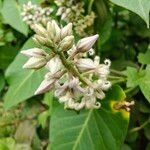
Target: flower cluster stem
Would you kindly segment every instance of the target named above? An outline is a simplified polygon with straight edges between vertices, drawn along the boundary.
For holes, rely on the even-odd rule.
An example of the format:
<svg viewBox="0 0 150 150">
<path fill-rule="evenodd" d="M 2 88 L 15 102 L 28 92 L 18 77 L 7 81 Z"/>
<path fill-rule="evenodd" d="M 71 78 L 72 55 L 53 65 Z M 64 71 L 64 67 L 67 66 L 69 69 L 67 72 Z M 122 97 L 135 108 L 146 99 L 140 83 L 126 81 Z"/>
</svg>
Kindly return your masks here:
<svg viewBox="0 0 150 150">
<path fill-rule="evenodd" d="M 73 73 L 74 76 L 78 77 L 81 82 L 87 85 L 92 86 L 92 83 L 87 79 L 80 75 L 80 74 L 77 68 L 72 65 L 73 64 L 67 61 L 67 60 L 62 52 L 57 52 L 57 53 L 59 56 L 63 64 L 69 72 Z"/>
</svg>

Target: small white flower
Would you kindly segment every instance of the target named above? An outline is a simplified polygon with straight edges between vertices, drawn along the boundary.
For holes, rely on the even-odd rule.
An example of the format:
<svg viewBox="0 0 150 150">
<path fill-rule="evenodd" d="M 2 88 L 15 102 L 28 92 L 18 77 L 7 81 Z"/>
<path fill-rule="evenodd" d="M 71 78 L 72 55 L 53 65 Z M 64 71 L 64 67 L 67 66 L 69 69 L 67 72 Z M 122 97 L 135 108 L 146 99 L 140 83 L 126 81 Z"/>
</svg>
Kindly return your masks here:
<svg viewBox="0 0 150 150">
<path fill-rule="evenodd" d="M 92 59 L 88 58 L 80 58 L 82 59 L 78 59 L 76 63 L 76 67 L 77 66 L 79 70 L 83 71 L 87 71 L 94 70 L 96 67 Z"/>
</svg>

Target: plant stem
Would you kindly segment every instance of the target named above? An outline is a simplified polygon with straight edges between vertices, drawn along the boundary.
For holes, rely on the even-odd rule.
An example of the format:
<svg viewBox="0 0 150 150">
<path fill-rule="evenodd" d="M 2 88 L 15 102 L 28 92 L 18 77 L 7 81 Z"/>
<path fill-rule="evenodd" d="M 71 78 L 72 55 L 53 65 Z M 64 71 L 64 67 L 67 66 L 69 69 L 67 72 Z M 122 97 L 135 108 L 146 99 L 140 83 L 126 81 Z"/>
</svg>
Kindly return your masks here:
<svg viewBox="0 0 150 150">
<path fill-rule="evenodd" d="M 108 75 L 108 78 L 111 79 L 123 79 L 123 77 L 119 77 L 110 75 Z"/>
<path fill-rule="evenodd" d="M 132 87 L 130 88 L 129 88 L 123 91 L 126 93 L 126 94 L 134 90 L 136 87 Z"/>
<path fill-rule="evenodd" d="M 127 79 L 123 78 L 122 79 L 114 81 L 112 81 L 112 84 L 124 83 L 126 80 Z"/>
<path fill-rule="evenodd" d="M 116 74 L 120 76 L 127 76 L 125 74 L 120 71 L 114 70 L 115 69 L 110 69 L 110 72 L 114 74 Z"/>
<path fill-rule="evenodd" d="M 89 0 L 88 10 L 88 14 L 90 14 L 92 9 L 92 7 L 94 0 Z"/>
<path fill-rule="evenodd" d="M 134 128 L 129 131 L 129 133 L 135 132 L 140 130 L 144 128 L 149 122 L 150 124 L 150 118 L 144 122 L 141 126 L 137 127 Z"/>
<path fill-rule="evenodd" d="M 60 57 L 61 60 L 63 64 L 69 72 L 73 73 L 75 77 L 76 75 L 78 77 L 80 81 L 87 85 L 92 86 L 92 83 L 86 78 L 81 75 L 77 69 L 77 68 L 72 65 L 72 63 L 68 62 L 63 53 L 61 52 L 57 52 Z"/>
</svg>

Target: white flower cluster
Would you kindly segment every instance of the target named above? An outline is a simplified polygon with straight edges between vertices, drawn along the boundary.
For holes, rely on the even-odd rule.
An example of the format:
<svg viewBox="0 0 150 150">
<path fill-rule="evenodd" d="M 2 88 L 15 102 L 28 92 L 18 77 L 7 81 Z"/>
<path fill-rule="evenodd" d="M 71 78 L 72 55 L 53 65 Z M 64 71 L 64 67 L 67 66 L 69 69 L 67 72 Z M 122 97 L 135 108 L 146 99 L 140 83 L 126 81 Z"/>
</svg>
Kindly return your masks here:
<svg viewBox="0 0 150 150">
<path fill-rule="evenodd" d="M 23 18 L 24 23 L 25 21 L 33 30 L 34 25 L 38 23 L 46 24 L 47 22 L 51 20 L 50 15 L 53 11 L 53 9 L 49 7 L 47 7 L 43 8 L 35 4 L 32 4 L 30 0 L 28 3 L 23 5 L 23 9 L 21 14 Z"/>
<path fill-rule="evenodd" d="M 75 32 L 80 36 L 84 36 L 90 33 L 89 32 L 89 31 L 92 32 L 92 26 L 94 23 L 94 21 L 95 17 L 96 17 L 94 12 L 92 12 L 89 14 L 85 16 L 84 14 L 85 12 L 84 7 L 83 9 L 84 3 L 82 2 L 77 2 L 76 4 L 75 0 L 69 0 L 71 1 L 65 0 L 55 0 L 56 5 L 59 7 L 56 15 L 59 16 L 61 16 L 61 20 L 65 21 L 66 23 L 73 22 Z"/>
<path fill-rule="evenodd" d="M 104 91 L 108 90 L 111 86 L 111 83 L 107 79 L 109 72 L 109 68 L 111 64 L 110 60 L 106 59 L 103 64 L 99 64 L 100 60 L 99 56 L 95 56 L 94 60 L 86 57 L 88 53 L 93 54 L 94 49 L 93 51 L 92 47 L 98 38 L 100 36 L 96 35 L 84 38 L 80 40 L 75 45 L 74 38 L 72 34 L 72 23 L 70 23 L 61 29 L 53 19 L 52 21 L 48 22 L 46 28 L 40 25 L 35 25 L 34 28 L 36 33 L 33 39 L 40 45 L 49 48 L 49 52 L 47 52 L 42 49 L 38 48 L 34 48 L 27 50 L 22 51 L 21 53 L 29 57 L 29 60 L 25 63 L 24 68 L 37 69 L 46 66 L 48 73 L 46 74 L 44 79 L 37 90 L 36 90 L 35 94 L 40 94 L 50 90 L 54 90 L 54 95 L 58 98 L 59 102 L 64 104 L 65 108 L 77 110 L 84 108 L 90 109 L 95 108 L 100 108 L 100 103 L 97 99 L 102 100 L 105 96 Z"/>
</svg>

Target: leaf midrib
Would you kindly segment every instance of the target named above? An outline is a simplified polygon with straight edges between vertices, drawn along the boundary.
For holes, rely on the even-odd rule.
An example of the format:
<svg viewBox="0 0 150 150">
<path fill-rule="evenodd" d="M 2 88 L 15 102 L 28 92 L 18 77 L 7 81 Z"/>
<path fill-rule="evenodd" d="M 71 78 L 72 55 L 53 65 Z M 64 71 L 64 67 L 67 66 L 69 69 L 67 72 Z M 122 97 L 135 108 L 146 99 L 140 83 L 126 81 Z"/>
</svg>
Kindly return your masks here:
<svg viewBox="0 0 150 150">
<path fill-rule="evenodd" d="M 30 78 L 35 71 L 33 69 L 26 77 L 25 79 L 24 77 L 24 79 L 20 85 L 16 88 L 16 90 L 12 95 L 12 97 L 15 97 L 17 93 L 28 79 Z M 7 105 L 8 109 L 10 106 L 8 107 Z M 5 105 L 6 107 L 6 104 Z"/>
<path fill-rule="evenodd" d="M 79 133 L 79 134 L 73 146 L 72 150 L 76 150 L 77 147 L 79 143 L 84 132 L 84 130 L 85 130 L 89 120 L 90 120 L 91 115 L 93 111 L 93 109 L 91 109 L 88 114 L 88 116 L 87 116 L 83 125 L 80 132 Z"/>
</svg>

